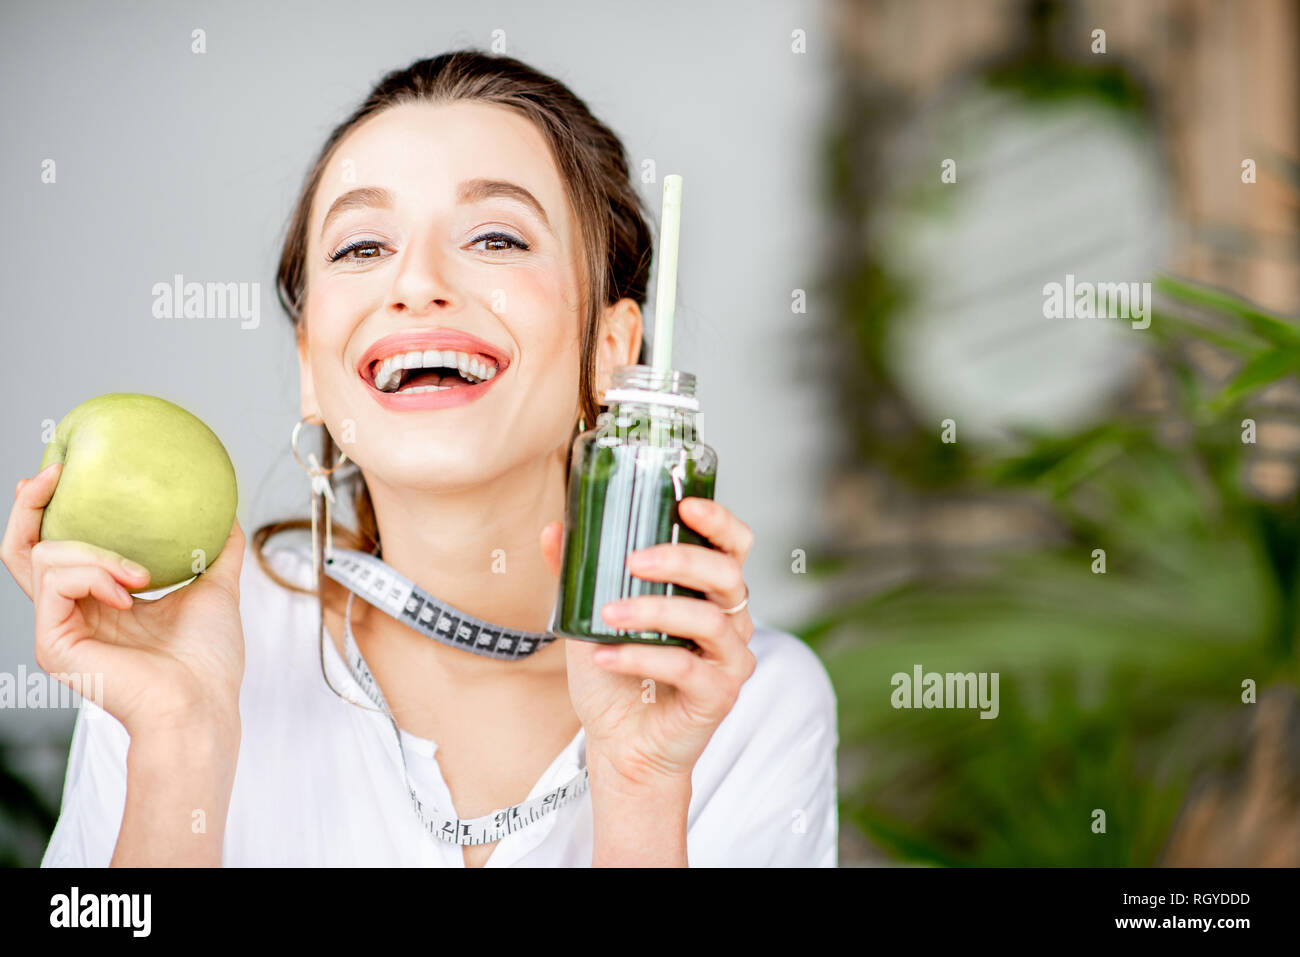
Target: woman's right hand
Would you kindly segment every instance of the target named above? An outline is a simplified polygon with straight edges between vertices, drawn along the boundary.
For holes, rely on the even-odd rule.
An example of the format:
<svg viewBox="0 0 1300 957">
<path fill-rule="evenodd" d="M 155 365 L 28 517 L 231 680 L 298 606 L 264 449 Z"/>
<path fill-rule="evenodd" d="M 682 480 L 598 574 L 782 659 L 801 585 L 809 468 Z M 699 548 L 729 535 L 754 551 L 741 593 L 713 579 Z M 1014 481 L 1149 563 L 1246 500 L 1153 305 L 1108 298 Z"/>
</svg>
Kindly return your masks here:
<svg viewBox="0 0 1300 957">
<path fill-rule="evenodd" d="M 216 561 L 188 585 L 153 601 L 135 601 L 126 589 L 143 590 L 150 580 L 147 570 L 110 551 L 83 542 L 39 540 L 43 511 L 52 498 L 62 467 L 56 463 L 30 479 L 20 480 L 0 549 L 0 559 L 35 604 L 35 657 L 38 665 L 50 675 L 102 675 L 103 700 L 96 702 L 123 724 L 134 739 L 138 735 L 232 732 L 237 740 L 239 726 L 238 697 L 244 669 L 243 633 L 239 610 L 239 579 L 245 540 L 237 521 Z"/>
</svg>

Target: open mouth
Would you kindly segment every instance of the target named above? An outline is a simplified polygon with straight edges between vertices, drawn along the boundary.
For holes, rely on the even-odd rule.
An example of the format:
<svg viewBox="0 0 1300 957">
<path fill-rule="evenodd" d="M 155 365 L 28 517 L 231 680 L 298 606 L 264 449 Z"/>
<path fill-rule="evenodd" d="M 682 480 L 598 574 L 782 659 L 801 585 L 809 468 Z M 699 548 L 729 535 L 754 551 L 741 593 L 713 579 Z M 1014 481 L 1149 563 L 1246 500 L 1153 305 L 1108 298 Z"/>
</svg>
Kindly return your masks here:
<svg viewBox="0 0 1300 957">
<path fill-rule="evenodd" d="M 476 385 L 490 381 L 503 371 L 495 358 L 483 353 L 452 350 L 425 350 L 408 352 L 375 359 L 366 366 L 366 378 L 375 389 L 386 394 L 400 395 L 436 392 Z"/>
</svg>

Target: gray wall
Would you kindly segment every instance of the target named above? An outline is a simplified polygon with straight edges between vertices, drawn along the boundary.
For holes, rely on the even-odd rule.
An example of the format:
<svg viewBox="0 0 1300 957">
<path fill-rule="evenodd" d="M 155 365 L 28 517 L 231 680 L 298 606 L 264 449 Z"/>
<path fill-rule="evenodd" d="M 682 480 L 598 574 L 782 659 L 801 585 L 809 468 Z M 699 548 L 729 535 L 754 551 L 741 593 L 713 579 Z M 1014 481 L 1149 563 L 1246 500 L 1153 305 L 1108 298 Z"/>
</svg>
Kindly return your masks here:
<svg viewBox="0 0 1300 957">
<path fill-rule="evenodd" d="M 124 391 L 160 394 L 196 412 L 224 439 L 238 469 L 243 527 L 304 509 L 306 486 L 287 455 L 288 434 L 298 415 L 289 326 L 274 302 L 274 266 L 288 211 L 314 151 L 384 72 L 456 46 L 491 44 L 493 29 L 504 29 L 509 53 L 560 77 L 622 136 L 634 161 L 653 157 L 659 173 L 680 172 L 685 181 L 676 365 L 700 376 L 706 439 L 720 452 L 718 498 L 756 529 L 757 544 L 747 567 L 756 615 L 788 628 L 816 603 L 813 583 L 790 572 L 790 549 L 809 546 L 824 428 L 816 423 L 817 391 L 792 352 L 818 315 L 816 186 L 827 64 L 821 7 L 810 2 L 609 4 L 601 1 L 553 4 L 390 2 L 377 7 L 315 0 L 309 3 L 7 3 L 0 15 L 3 150 L 0 154 L 4 295 L 0 489 L 34 473 L 41 456 L 41 423 L 102 392 Z M 151 286 L 178 273 L 193 281 L 261 282 L 261 325 L 245 330 L 234 320 L 158 320 L 151 316 Z M 24 743 L 23 759 L 57 794 L 71 712 L 0 711 L 0 738 Z M 31 605 L 6 574 L 0 581 L 0 672 L 33 669 Z M 791 315 L 793 288 L 809 290 L 809 314 Z M 791 31 L 807 30 L 808 53 L 791 53 Z M 191 53 L 193 29 L 206 30 L 207 53 Z M 41 183 L 45 159 L 57 161 L 57 183 Z M 660 186 L 641 187 L 657 211 Z"/>
</svg>

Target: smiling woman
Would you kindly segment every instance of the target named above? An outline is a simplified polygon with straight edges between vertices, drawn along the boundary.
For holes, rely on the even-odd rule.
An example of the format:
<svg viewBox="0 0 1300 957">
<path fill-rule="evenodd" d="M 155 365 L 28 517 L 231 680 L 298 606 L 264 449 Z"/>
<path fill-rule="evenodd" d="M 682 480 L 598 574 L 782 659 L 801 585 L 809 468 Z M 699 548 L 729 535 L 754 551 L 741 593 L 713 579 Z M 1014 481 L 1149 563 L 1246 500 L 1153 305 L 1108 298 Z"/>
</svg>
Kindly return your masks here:
<svg viewBox="0 0 1300 957">
<path fill-rule="evenodd" d="M 209 574 L 167 597 L 82 621 L 63 588 L 55 611 L 37 614 L 39 649 L 43 625 L 66 637 L 71 615 L 86 647 L 137 641 L 132 615 L 151 619 L 137 634 L 184 634 L 202 650 L 168 658 L 167 643 L 148 647 L 151 684 L 168 690 L 106 697 L 113 720 L 77 723 L 62 814 L 46 864 L 145 863 L 475 865 L 827 865 L 836 862 L 835 699 L 823 667 L 803 643 L 753 620 L 742 568 L 754 541 L 749 527 L 711 498 L 682 498 L 679 515 L 691 534 L 631 555 L 635 577 L 680 588 L 606 604 L 600 614 L 621 628 L 683 636 L 690 648 L 560 641 L 549 628 L 556 604 L 566 483 L 575 431 L 594 420 L 616 369 L 645 360 L 641 315 L 652 254 L 650 234 L 620 140 L 565 86 L 513 59 L 461 50 L 389 74 L 325 143 L 296 202 L 280 262 L 277 288 L 296 333 L 301 412 L 292 450 L 312 473 L 312 494 L 333 501 L 333 480 L 350 495 L 355 528 L 298 519 L 260 527 L 245 562 L 239 526 Z M 20 490 L 4 556 L 15 577 L 42 580 L 26 537 L 54 486 L 45 472 Z M 307 457 L 296 442 L 305 421 L 322 425 L 320 451 Z M 312 528 L 312 546 L 270 543 L 281 531 Z M 124 574 L 100 554 L 82 559 L 117 579 Z M 203 838 L 191 829 L 193 808 L 204 808 Z"/>
</svg>

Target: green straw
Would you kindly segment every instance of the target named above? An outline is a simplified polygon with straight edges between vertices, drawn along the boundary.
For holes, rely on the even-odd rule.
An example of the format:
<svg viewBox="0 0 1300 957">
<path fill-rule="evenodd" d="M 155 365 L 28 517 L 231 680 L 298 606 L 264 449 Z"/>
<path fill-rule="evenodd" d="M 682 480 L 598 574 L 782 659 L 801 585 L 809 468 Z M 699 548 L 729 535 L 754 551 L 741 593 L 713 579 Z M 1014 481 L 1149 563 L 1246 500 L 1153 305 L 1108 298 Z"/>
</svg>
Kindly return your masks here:
<svg viewBox="0 0 1300 957">
<path fill-rule="evenodd" d="M 668 370 L 671 366 L 674 312 L 680 235 L 682 176 L 671 174 L 664 177 L 661 219 L 661 241 L 657 287 L 652 366 L 657 370 Z"/>
</svg>

